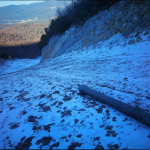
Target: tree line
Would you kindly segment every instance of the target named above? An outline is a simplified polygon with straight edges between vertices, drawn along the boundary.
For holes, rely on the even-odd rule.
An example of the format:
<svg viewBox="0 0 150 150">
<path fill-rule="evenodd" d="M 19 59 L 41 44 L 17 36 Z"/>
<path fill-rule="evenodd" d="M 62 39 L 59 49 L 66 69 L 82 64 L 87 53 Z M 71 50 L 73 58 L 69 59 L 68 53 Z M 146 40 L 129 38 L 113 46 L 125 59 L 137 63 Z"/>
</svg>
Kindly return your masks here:
<svg viewBox="0 0 150 150">
<path fill-rule="evenodd" d="M 0 46 L 14 46 L 19 45 L 21 46 L 33 43 L 38 42 L 40 41 L 41 35 L 43 35 L 45 33 L 44 28 L 45 28 L 49 25 L 45 24 L 31 23 L 23 23 L 25 24 L 21 24 L 5 28 L 1 30 L 0 31 Z"/>
</svg>

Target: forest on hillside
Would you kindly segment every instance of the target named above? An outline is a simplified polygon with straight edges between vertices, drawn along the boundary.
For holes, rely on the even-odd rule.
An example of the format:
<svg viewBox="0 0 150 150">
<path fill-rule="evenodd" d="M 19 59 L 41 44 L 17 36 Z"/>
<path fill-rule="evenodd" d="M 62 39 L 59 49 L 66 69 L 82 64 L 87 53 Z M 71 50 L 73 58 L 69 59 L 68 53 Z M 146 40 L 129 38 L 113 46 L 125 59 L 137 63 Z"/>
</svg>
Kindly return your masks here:
<svg viewBox="0 0 150 150">
<path fill-rule="evenodd" d="M 13 26 L 13 24 L 0 24 L 0 30 L 1 30 L 8 27 Z"/>
<path fill-rule="evenodd" d="M 45 32 L 44 28 L 48 27 L 47 26 L 46 22 L 45 24 L 41 23 L 42 24 L 34 23 L 23 23 L 25 24 L 20 24 L 13 26 L 8 27 L 1 30 L 0 31 L 0 46 L 16 46 L 20 45 L 20 46 L 29 44 L 33 43 L 37 43 L 40 40 L 41 36 L 41 35 L 45 34 Z"/>
<path fill-rule="evenodd" d="M 40 41 L 41 35 L 45 34 L 45 30 L 44 30 L 47 26 L 47 22 L 43 23 L 29 23 L 19 24 L 12 26 L 8 26 L 10 27 L 2 26 L 5 27 L 1 30 L 0 31 L 0 58 L 6 59 L 11 58 L 34 58 L 41 55 L 41 49 L 40 51 L 37 45 L 37 43 Z"/>
</svg>

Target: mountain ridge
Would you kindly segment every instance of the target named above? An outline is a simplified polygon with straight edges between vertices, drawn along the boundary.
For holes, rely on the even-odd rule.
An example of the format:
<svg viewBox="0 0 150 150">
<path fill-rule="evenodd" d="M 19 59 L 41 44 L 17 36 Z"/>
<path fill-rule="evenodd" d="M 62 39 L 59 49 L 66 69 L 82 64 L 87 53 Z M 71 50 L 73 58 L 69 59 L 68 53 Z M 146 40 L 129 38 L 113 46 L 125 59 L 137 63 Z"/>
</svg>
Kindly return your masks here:
<svg viewBox="0 0 150 150">
<path fill-rule="evenodd" d="M 64 7 L 64 5 L 70 3 L 68 0 L 65 4 L 64 1 L 44 1 L 46 2 L 34 3 L 27 5 L 13 5 L 0 7 L 0 23 L 17 23 L 22 20 L 32 19 L 34 20 L 36 18 L 40 20 L 47 19 L 54 17 L 56 15 L 55 12 L 57 7 Z M 56 6 L 55 8 L 51 9 L 49 8 L 52 7 L 53 7 Z M 11 21 L 8 21 L 9 20 Z"/>
</svg>

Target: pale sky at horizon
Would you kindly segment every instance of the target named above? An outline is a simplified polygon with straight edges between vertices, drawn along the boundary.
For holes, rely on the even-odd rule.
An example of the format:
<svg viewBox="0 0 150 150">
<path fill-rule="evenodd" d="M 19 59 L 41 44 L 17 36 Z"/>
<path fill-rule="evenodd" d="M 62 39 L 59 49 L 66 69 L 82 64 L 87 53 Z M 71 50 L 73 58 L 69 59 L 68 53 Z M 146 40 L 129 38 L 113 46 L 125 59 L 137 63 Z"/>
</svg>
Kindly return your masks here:
<svg viewBox="0 0 150 150">
<path fill-rule="evenodd" d="M 42 1 L 0 1 L 0 7 L 12 5 L 17 5 L 28 4 L 40 2 L 44 2 Z"/>
</svg>

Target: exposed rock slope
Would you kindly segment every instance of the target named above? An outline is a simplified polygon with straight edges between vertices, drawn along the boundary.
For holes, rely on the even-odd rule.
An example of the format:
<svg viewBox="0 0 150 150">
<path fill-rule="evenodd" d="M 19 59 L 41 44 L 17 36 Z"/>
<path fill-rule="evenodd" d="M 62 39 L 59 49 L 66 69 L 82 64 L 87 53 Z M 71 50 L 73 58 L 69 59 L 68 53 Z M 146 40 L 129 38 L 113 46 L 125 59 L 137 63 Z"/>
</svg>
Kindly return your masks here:
<svg viewBox="0 0 150 150">
<path fill-rule="evenodd" d="M 58 56 L 66 52 L 71 51 L 79 50 L 102 41 L 102 42 L 112 37 L 116 34 L 121 33 L 123 37 L 128 38 L 126 37 L 132 36 L 131 35 L 136 37 L 136 39 L 130 41 L 130 45 L 136 42 L 142 41 L 141 36 L 140 38 L 139 33 L 149 29 L 150 19 L 150 1 L 142 1 L 140 2 L 134 1 L 128 2 L 130 1 L 123 1 L 119 3 L 118 3 L 113 6 L 108 10 L 100 12 L 95 16 L 86 21 L 86 22 L 83 27 L 76 28 L 74 27 L 69 29 L 65 34 L 61 35 L 53 36 L 46 47 L 44 48 L 43 49 L 43 53 L 41 61 L 42 62 L 46 59 L 53 58 Z"/>
</svg>

